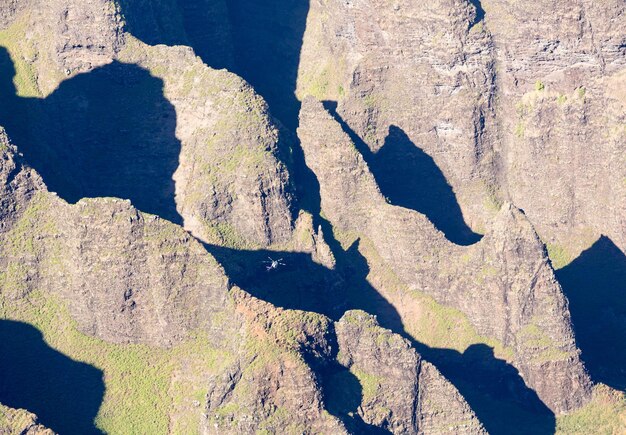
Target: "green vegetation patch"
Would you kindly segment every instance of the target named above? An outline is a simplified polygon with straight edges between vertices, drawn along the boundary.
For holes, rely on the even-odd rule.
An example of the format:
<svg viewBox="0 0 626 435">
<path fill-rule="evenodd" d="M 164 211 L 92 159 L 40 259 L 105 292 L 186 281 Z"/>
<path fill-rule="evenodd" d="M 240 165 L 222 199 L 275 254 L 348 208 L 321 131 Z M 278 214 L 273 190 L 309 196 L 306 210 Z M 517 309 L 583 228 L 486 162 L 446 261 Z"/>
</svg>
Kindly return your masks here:
<svg viewBox="0 0 626 435">
<path fill-rule="evenodd" d="M 553 268 L 556 270 L 560 269 L 566 266 L 574 260 L 574 256 L 567 251 L 563 246 L 557 244 L 553 244 L 547 243 L 546 247 L 548 254 L 548 256 L 551 261 Z"/>
<path fill-rule="evenodd" d="M 544 332 L 538 324 L 538 319 L 532 319 L 533 321 L 521 329 L 518 336 L 525 348 L 534 350 L 532 354 L 536 355 L 535 361 L 542 362 L 564 360 L 572 357 L 572 354 L 559 349 L 551 337 Z"/>
<path fill-rule="evenodd" d="M 209 243 L 218 244 L 218 245 L 238 249 L 250 248 L 254 246 L 249 242 L 237 231 L 233 225 L 227 222 L 223 222 L 208 220 L 203 220 L 203 228 L 205 232 L 205 238 Z"/>
<path fill-rule="evenodd" d="M 0 318 L 26 322 L 42 332 L 46 344 L 74 360 L 88 364 L 102 371 L 104 375 L 105 393 L 95 421 L 97 427 L 107 433 L 143 433 L 158 434 L 177 433 L 186 434 L 196 432 L 201 408 L 188 406 L 189 402 L 202 399 L 205 393 L 199 380 L 215 372 L 232 358 L 227 352 L 211 348 L 207 338 L 200 333 L 191 334 L 186 341 L 170 349 L 164 349 L 135 344 L 113 344 L 86 335 L 79 331 L 76 324 L 71 318 L 65 306 L 54 297 L 35 291 L 30 294 L 28 303 L 22 302 L 9 304 L 0 297 Z M 191 373 L 182 369 L 193 363 Z"/>
<path fill-rule="evenodd" d="M 496 356 L 511 361 L 513 357 L 513 351 L 496 340 L 479 335 L 465 314 L 454 308 L 448 307 L 439 303 L 429 296 L 416 290 L 410 290 L 381 258 L 376 251 L 371 241 L 366 238 L 361 238 L 359 249 L 368 262 L 370 272 L 367 279 L 376 288 L 394 305 L 402 303 L 408 314 L 403 316 L 402 320 L 406 331 L 417 341 L 429 347 L 452 349 L 462 352 L 473 344 L 485 344 L 493 348 Z M 401 298 L 401 302 L 396 301 L 396 297 L 401 295 L 410 296 Z M 372 313 L 376 313 L 376 307 L 366 310 Z"/>
<path fill-rule="evenodd" d="M 30 41 L 26 38 L 27 24 L 26 17 L 21 17 L 15 21 L 12 25 L 5 29 L 0 31 L 0 47 L 6 48 L 9 53 L 15 69 L 15 76 L 13 80 L 18 96 L 25 97 L 37 97 L 41 95 L 37 82 L 37 75 L 31 60 L 36 57 L 36 50 Z"/>
<path fill-rule="evenodd" d="M 306 31 L 304 37 L 302 52 L 306 59 L 301 64 L 297 79 L 296 92 L 297 97 L 301 100 L 310 95 L 320 101 L 327 100 L 333 100 L 338 101 L 346 95 L 345 83 L 348 78 L 348 70 L 344 56 L 331 53 L 322 43 L 324 31 L 322 24 L 325 18 L 312 9 L 307 18 Z"/>
<path fill-rule="evenodd" d="M 353 367 L 350 371 L 355 375 L 361 385 L 362 389 L 362 402 L 365 403 L 370 400 L 375 398 L 380 387 L 384 380 L 384 379 L 378 376 L 373 375 L 360 370 Z"/>
<path fill-rule="evenodd" d="M 576 435 L 599 434 L 614 435 L 623 434 L 626 429 L 626 395 L 622 392 L 615 391 L 604 385 L 601 384 L 595 387 L 592 401 L 585 406 L 570 414 L 557 417 L 557 422 L 556 433 L 564 435 Z"/>
</svg>

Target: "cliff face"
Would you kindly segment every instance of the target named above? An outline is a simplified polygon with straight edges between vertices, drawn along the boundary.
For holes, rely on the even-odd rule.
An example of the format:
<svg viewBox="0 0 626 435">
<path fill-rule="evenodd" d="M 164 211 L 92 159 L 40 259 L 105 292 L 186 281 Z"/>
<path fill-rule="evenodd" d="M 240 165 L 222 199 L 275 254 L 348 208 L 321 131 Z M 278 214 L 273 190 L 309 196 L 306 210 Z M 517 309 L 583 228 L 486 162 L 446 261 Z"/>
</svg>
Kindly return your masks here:
<svg viewBox="0 0 626 435">
<path fill-rule="evenodd" d="M 480 333 L 495 338 L 515 352 L 516 365 L 526 380 L 550 406 L 559 411 L 575 408 L 586 401 L 589 395 L 589 381 L 579 358 L 571 328 L 567 304 L 544 252 L 543 246 L 525 216 L 509 204 L 503 206 L 494 220 L 493 225 L 480 242 L 470 247 L 459 247 L 446 240 L 423 215 L 388 204 L 379 192 L 367 166 L 351 141 L 320 103 L 308 98 L 303 105 L 299 133 L 308 163 L 317 176 L 321 186 L 322 208 L 331 222 L 343 231 L 355 231 L 372 240 L 379 255 L 407 286 L 430 295 L 443 304 L 454 306 L 465 313 Z M 546 385 L 540 379 L 551 379 Z"/>
<path fill-rule="evenodd" d="M 22 409 L 16 410 L 0 404 L 0 433 L 11 435 L 17 434 L 32 435 L 54 435 L 54 432 L 38 423 L 37 416 Z"/>
<path fill-rule="evenodd" d="M 385 160 L 385 149 L 393 150 L 393 128 L 400 128 L 410 142 L 432 158 L 454 190 L 465 221 L 472 229 L 483 232 L 497 205 L 506 199 L 525 211 L 543 240 L 565 251 L 571 260 L 605 233 L 623 249 L 624 226 L 623 97 L 624 41 L 624 6 L 622 2 L 555 2 L 531 3 L 488 1 L 442 1 L 421 5 L 399 2 L 358 1 L 349 3 L 312 2 L 300 67 L 299 94 L 340 102 L 336 115 L 377 154 L 372 159 Z M 453 210 L 427 209 L 428 196 L 441 196 L 435 189 L 426 189 L 426 198 L 416 205 L 432 212 L 431 221 L 454 242 L 464 241 L 452 229 Z M 395 204 L 394 197 L 384 192 L 384 173 L 380 175 L 382 192 Z"/>
<path fill-rule="evenodd" d="M 506 186 L 514 203 L 524 209 L 542 237 L 567 249 L 572 259 L 602 234 L 606 234 L 624 250 L 624 229 L 623 98 L 619 89 L 623 89 L 624 49 L 624 4 L 618 1 L 592 2 L 584 1 L 528 4 L 485 1 L 486 26 L 494 36 L 499 67 L 499 102 L 500 136 L 506 149 L 505 166 L 508 180 Z M 543 13 L 547 7 L 553 10 L 555 15 Z"/>
<path fill-rule="evenodd" d="M 490 33 L 483 29 L 474 7 L 467 1 L 442 0 L 418 5 L 408 1 L 390 3 L 382 1 L 330 2 L 313 2 L 304 42 L 298 92 L 303 96 L 310 94 L 319 99 L 341 101 L 336 113 L 376 154 L 373 158 L 384 160 L 386 155 L 420 149 L 433 158 L 458 198 L 464 216 L 454 216 L 454 210 L 436 210 L 433 223 L 451 231 L 444 231 L 449 238 L 461 241 L 466 239 L 464 224 L 454 222 L 454 218 L 466 219 L 472 228 L 484 228 L 491 211 L 483 205 L 491 203 L 498 188 L 496 182 L 498 171 L 496 157 L 499 150 L 495 130 L 494 95 L 496 86 L 494 44 Z M 394 141 L 394 130 L 401 130 L 409 140 L 410 150 L 402 150 Z M 422 203 L 437 202 L 441 192 L 435 189 L 424 189 Z M 382 192 L 395 204 L 392 182 L 385 193 L 385 183 L 381 181 Z M 319 57 L 328 63 L 326 69 L 321 69 L 315 60 Z M 383 178 L 393 175 L 382 173 Z M 404 207 L 415 208 L 401 202 Z M 406 183 L 405 189 L 413 188 Z"/>
<path fill-rule="evenodd" d="M 209 379 L 205 417 L 201 432 L 210 434 L 229 433 L 255 433 L 260 429 L 275 433 L 283 430 L 319 433 L 346 433 L 342 423 L 326 411 L 316 375 L 304 359 L 309 354 L 323 359 L 329 351 L 326 333 L 330 321 L 322 316 L 313 313 L 278 310 L 270 304 L 252 297 L 236 287 L 233 291 L 238 311 L 244 318 L 249 332 L 239 357 L 224 373 Z"/>
<path fill-rule="evenodd" d="M 487 433 L 461 395 L 431 364 L 424 362 L 406 340 L 379 326 L 374 317 L 361 311 L 349 311 L 334 325 L 326 316 L 294 310 L 277 310 L 270 304 L 258 300 L 235 288 L 235 299 L 251 333 L 239 359 L 223 373 L 210 379 L 204 433 L 253 433 L 258 427 L 272 432 L 284 429 L 329 433 L 359 433 L 380 429 L 394 433 L 439 433 L 443 431 L 470 433 Z"/>
<path fill-rule="evenodd" d="M 229 285 L 223 271 L 203 247 L 181 228 L 156 216 L 145 215 L 132 207 L 128 201 L 113 199 L 83 199 L 73 205 L 48 192 L 39 174 L 27 166 L 3 133 L 2 178 L 4 182 L 3 229 L 3 304 L 18 307 L 45 288 L 45 295 L 64 301 L 80 332 L 114 343 L 143 343 L 155 346 L 173 346 L 186 339 L 190 331 L 203 330 L 209 345 L 231 350 L 237 355 L 235 364 L 212 376 L 208 382 L 206 421 L 201 424 L 205 431 L 255 432 L 261 426 L 274 430 L 294 428 L 337 433 L 345 430 L 343 420 L 353 429 L 366 425 L 404 431 L 426 433 L 443 424 L 449 425 L 458 420 L 459 427 L 481 432 L 480 424 L 460 395 L 431 365 L 419 363 L 419 357 L 405 341 L 379 328 L 370 317 L 359 314 L 337 323 L 337 339 L 332 336 L 333 326 L 329 319 L 317 314 L 302 312 L 284 312 L 235 288 L 229 297 Z M 360 401 L 363 415 L 356 420 L 338 410 L 333 418 L 325 409 L 327 401 L 339 400 L 322 388 L 325 379 L 310 368 L 338 365 L 353 371 L 362 391 L 349 400 L 357 406 Z M 356 349 L 364 328 L 368 331 L 378 328 L 381 339 L 369 337 L 364 341 L 396 343 L 389 349 Z M 402 371 L 407 394 L 395 400 L 390 387 L 396 383 L 393 372 L 387 373 L 381 368 L 390 364 Z M 385 380 L 375 406 L 371 402 L 371 376 Z M 460 409 L 443 413 L 429 408 L 435 402 L 452 404 L 452 398 Z M 429 392 L 428 401 L 419 402 L 418 389 Z M 377 361 L 383 354 L 388 359 L 370 367 L 365 361 Z M 381 406 L 395 416 L 379 416 Z M 355 331 L 345 324 L 366 323 Z M 405 352 L 405 356 L 396 358 L 398 352 Z M 238 338 L 241 327 L 245 338 Z M 350 363 L 343 358 L 352 354 Z"/>
<path fill-rule="evenodd" d="M 17 304 L 32 292 L 44 289 L 66 301 L 74 318 L 83 332 L 116 343 L 145 343 L 164 345 L 179 341 L 187 331 L 198 328 L 214 329 L 211 335 L 219 343 L 227 334 L 228 325 L 214 324 L 215 318 L 232 315 L 233 309 L 228 300 L 228 282 L 220 266 L 187 232 L 156 216 L 146 216 L 136 210 L 126 201 L 111 199 L 83 200 L 71 206 L 45 189 L 38 174 L 25 166 L 8 145 L 3 151 L 3 165 L 0 172 L 5 180 L 7 207 L 18 212 L 7 211 L 2 234 L 2 266 L 5 271 L 3 297 Z"/>
<path fill-rule="evenodd" d="M 363 389 L 363 398 L 358 412 L 364 422 L 384 428 L 393 433 L 438 433 L 445 432 L 474 434 L 486 432 L 461 395 L 438 371 L 433 365 L 425 361 L 410 347 L 410 343 L 388 330 L 381 328 L 374 317 L 358 311 L 348 311 L 335 326 L 337 336 L 338 350 L 337 359 L 340 365 L 346 368 L 357 377 Z"/>
<path fill-rule="evenodd" d="M 0 10 L 0 360 L 0 433 L 453 433 L 523 433 L 621 432 L 624 411 L 623 378 L 619 364 L 589 349 L 620 349 L 625 321 L 619 283 L 626 244 L 625 124 L 626 12 L 621 1 L 538 2 L 441 0 L 423 4 L 407 1 L 90 0 L 52 1 L 4 1 Z M 582 360 L 593 363 L 592 377 L 611 386 L 593 386 Z M 603 299 L 585 307 L 596 286 Z M 603 316 L 603 326 L 587 327 L 593 316 Z"/>
<path fill-rule="evenodd" d="M 286 141 L 271 121 L 265 104 L 248 85 L 231 73 L 211 69 L 198 60 L 189 49 L 148 46 L 121 31 L 123 22 L 114 3 L 102 1 L 84 5 L 47 2 L 18 17 L 5 31 L 8 47 L 0 53 L 4 67 L 2 122 L 31 165 L 39 171 L 50 188 L 66 201 L 75 202 L 83 196 L 112 196 L 130 199 L 138 208 L 187 227 L 206 241 L 260 246 L 288 240 L 292 228 L 288 173 L 277 157 L 277 145 Z M 51 44 L 51 36 L 65 43 Z M 82 40 L 94 36 L 103 41 Z M 50 11 L 53 6 L 64 9 Z"/>
</svg>

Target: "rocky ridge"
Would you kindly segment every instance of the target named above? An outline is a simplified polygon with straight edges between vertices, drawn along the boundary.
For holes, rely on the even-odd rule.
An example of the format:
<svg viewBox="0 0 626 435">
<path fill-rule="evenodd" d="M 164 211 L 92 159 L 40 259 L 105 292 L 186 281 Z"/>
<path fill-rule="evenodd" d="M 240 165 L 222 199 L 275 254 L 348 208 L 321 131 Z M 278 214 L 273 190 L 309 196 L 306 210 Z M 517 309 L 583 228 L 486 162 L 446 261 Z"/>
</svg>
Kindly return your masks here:
<svg viewBox="0 0 626 435">
<path fill-rule="evenodd" d="M 306 19 L 301 53 L 297 36 L 280 44 L 281 62 L 298 67 L 296 94 L 303 100 L 297 139 L 291 109 L 301 104 L 280 87 L 295 78 L 288 67 L 273 74 L 274 58 L 255 70 L 239 63 L 247 56 L 257 60 L 273 48 L 266 30 L 288 20 L 292 7 L 254 4 L 207 1 L 95 1 L 9 2 L 0 8 L 0 120 L 14 143 L 0 130 L 0 314 L 41 327 L 47 339 L 81 361 L 89 360 L 50 332 L 57 328 L 98 354 L 124 355 L 119 367 L 96 361 L 107 377 L 107 391 L 94 424 L 116 434 L 115 417 L 141 432 L 252 433 L 256 430 L 349 433 L 380 429 L 394 433 L 483 433 L 493 425 L 481 405 L 452 383 L 428 359 L 435 354 L 417 340 L 412 319 L 425 295 L 466 317 L 482 341 L 493 343 L 527 388 L 556 414 L 586 412 L 598 400 L 579 357 L 566 298 L 554 275 L 556 247 L 571 257 L 604 233 L 624 250 L 623 105 L 620 101 L 624 61 L 621 2 L 558 4 L 559 27 L 540 11 L 545 3 L 440 1 L 417 6 L 409 2 L 312 2 L 292 8 Z M 116 397 L 132 398 L 138 387 L 113 385 L 119 371 L 134 380 L 155 375 L 153 398 L 155 421 L 147 423 L 129 408 L 111 409 Z M 308 287 L 250 267 L 275 252 L 306 265 Z M 321 208 L 304 211 L 298 150 L 300 145 L 320 187 Z M 399 191 L 388 188 L 407 174 L 436 182 Z M 291 291 L 306 311 L 281 308 L 281 292 Z M 243 27 L 258 33 L 258 47 L 238 33 Z M 271 35 L 298 33 L 298 19 Z M 52 328 L 39 317 L 52 307 L 55 315 Z M 361 311 L 342 312 L 345 307 L 366 308 L 382 322 Z M 521 402 L 528 397 L 513 388 L 507 393 Z M 452 347 L 454 327 L 440 346 Z M 261 292 L 265 281 L 276 288 Z M 166 373 L 157 378 L 151 365 Z M 286 55 L 298 51 L 297 63 Z"/>
<path fill-rule="evenodd" d="M 320 103 L 310 98 L 303 103 L 299 133 L 308 163 L 320 181 L 322 208 L 335 227 L 344 231 L 355 231 L 371 240 L 382 258 L 409 287 L 427 293 L 443 304 L 456 307 L 468 316 L 480 333 L 494 338 L 513 349 L 517 366 L 526 380 L 555 411 L 566 411 L 578 407 L 589 398 L 589 380 L 579 359 L 565 299 L 551 269 L 542 244 L 524 215 L 507 204 L 503 206 L 490 229 L 481 241 L 470 247 L 458 247 L 446 240 L 423 215 L 388 204 L 380 193 L 367 166 L 349 138 Z M 461 264 L 450 262 L 449 258 L 462 258 Z M 551 379 L 549 387 L 540 384 L 547 378 Z M 501 306 L 502 312 L 494 314 Z"/>
<path fill-rule="evenodd" d="M 509 1 L 445 1 L 420 6 L 402 2 L 357 1 L 348 3 L 312 2 L 300 66 L 299 95 L 340 102 L 337 113 L 374 152 L 383 149 L 392 125 L 403 130 L 413 144 L 432 157 L 455 192 L 464 218 L 471 228 L 482 232 L 503 200 L 524 210 L 546 244 L 565 251 L 570 261 L 605 233 L 623 250 L 624 225 L 623 105 L 620 98 L 626 54 L 624 50 L 624 4 L 619 1 L 589 2 L 585 1 L 528 3 Z"/>
<path fill-rule="evenodd" d="M 54 435 L 54 432 L 38 423 L 36 415 L 23 410 L 12 409 L 0 404 L 0 433 L 4 435 Z"/>
</svg>

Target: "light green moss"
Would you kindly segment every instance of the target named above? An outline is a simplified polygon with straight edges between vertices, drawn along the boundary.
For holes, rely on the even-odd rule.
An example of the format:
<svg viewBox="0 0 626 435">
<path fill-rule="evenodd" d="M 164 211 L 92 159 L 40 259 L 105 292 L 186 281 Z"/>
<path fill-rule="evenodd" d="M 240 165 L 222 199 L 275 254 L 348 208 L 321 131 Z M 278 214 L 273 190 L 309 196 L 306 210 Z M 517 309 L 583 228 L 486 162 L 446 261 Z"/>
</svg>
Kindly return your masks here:
<svg viewBox="0 0 626 435">
<path fill-rule="evenodd" d="M 28 269 L 24 264 L 16 262 L 10 262 L 7 266 L 4 272 L 0 272 L 0 291 L 14 297 L 23 295 L 27 290 L 27 284 Z"/>
<path fill-rule="evenodd" d="M 572 354 L 559 349 L 557 345 L 550 336 L 543 331 L 539 325 L 538 319 L 532 319 L 531 323 L 523 327 L 518 334 L 518 337 L 523 347 L 527 349 L 532 350 L 532 354 L 535 355 L 534 360 L 538 362 L 565 360 L 572 357 Z"/>
<path fill-rule="evenodd" d="M 547 251 L 553 267 L 556 270 L 560 269 L 568 265 L 574 259 L 572 255 L 563 247 L 557 244 L 552 244 L 548 243 L 546 246 Z"/>
<path fill-rule="evenodd" d="M 357 378 L 362 388 L 362 403 L 365 403 L 374 398 L 375 398 L 383 380 L 383 378 L 365 372 L 354 368 L 349 369 Z"/>
<path fill-rule="evenodd" d="M 484 26 L 483 21 L 481 21 L 476 24 L 473 25 L 470 29 L 470 33 L 482 33 L 484 29 Z"/>
<path fill-rule="evenodd" d="M 45 192 L 38 192 L 28 204 L 27 208 L 8 234 L 6 244 L 4 248 L 5 255 L 20 256 L 27 254 L 31 256 L 35 256 L 41 248 L 36 240 L 37 238 L 55 231 L 54 223 L 45 216 L 46 212 L 50 204 L 49 199 L 49 195 Z"/>
<path fill-rule="evenodd" d="M 240 235 L 233 225 L 227 222 L 209 221 L 208 220 L 203 222 L 204 223 L 205 237 L 208 242 L 217 244 L 223 246 L 238 249 L 252 248 L 253 245 Z"/>
<path fill-rule="evenodd" d="M 577 435 L 598 434 L 615 435 L 624 433 L 626 429 L 626 397 L 624 393 L 615 391 L 604 385 L 599 385 L 594 390 L 593 400 L 585 406 L 570 414 L 557 417 L 557 422 L 556 433 L 560 435 Z"/>
<path fill-rule="evenodd" d="M 35 58 L 36 51 L 30 41 L 26 38 L 27 22 L 25 17 L 21 17 L 15 21 L 12 25 L 5 29 L 0 31 L 0 46 L 6 48 L 9 53 L 15 69 L 15 76 L 13 80 L 18 96 L 25 97 L 37 97 L 41 95 L 37 82 L 37 75 L 31 60 Z"/>
<path fill-rule="evenodd" d="M 480 269 L 478 274 L 478 278 L 477 278 L 480 283 L 483 283 L 490 278 L 496 277 L 498 273 L 498 269 L 489 264 L 483 264 Z"/>
<path fill-rule="evenodd" d="M 479 335 L 465 314 L 458 310 L 438 303 L 433 298 L 415 290 L 409 290 L 406 286 L 385 263 L 376 251 L 371 241 L 361 236 L 360 253 L 366 257 L 371 272 L 366 279 L 376 288 L 392 303 L 397 303 L 394 297 L 402 295 L 402 305 L 410 304 L 415 308 L 410 311 L 415 314 L 403 318 L 404 328 L 415 340 L 429 347 L 452 349 L 462 352 L 473 344 L 485 344 L 493 348 L 496 356 L 511 361 L 513 357 L 513 351 L 505 347 L 496 340 Z M 355 235 L 345 234 L 349 239 Z"/>
<path fill-rule="evenodd" d="M 140 345 L 120 345 L 108 343 L 81 333 L 67 311 L 66 307 L 53 297 L 34 291 L 29 298 L 29 304 L 11 304 L 9 309 L 6 303 L 0 303 L 0 317 L 28 323 L 41 331 L 48 345 L 75 360 L 89 364 L 103 371 L 106 390 L 104 398 L 95 421 L 96 426 L 107 433 L 139 433 L 162 434 L 169 433 L 170 416 L 177 402 L 188 402 L 193 398 L 201 397 L 203 392 L 196 378 L 203 378 L 218 369 L 221 361 L 229 361 L 229 353 L 213 349 L 200 333 L 191 335 L 187 341 L 169 350 Z M 191 360 L 198 364 L 197 373 L 177 378 L 172 392 L 171 387 L 174 371 L 188 365 Z M 201 411 L 193 407 L 180 407 L 182 414 L 178 419 L 197 422 Z"/>
<path fill-rule="evenodd" d="M 258 401 L 259 393 L 258 388 L 263 388 L 264 383 L 259 384 L 259 379 L 264 379 L 276 372 L 276 367 L 283 366 L 288 367 L 291 372 L 307 372 L 311 369 L 304 361 L 300 353 L 295 347 L 289 338 L 283 341 L 277 339 L 281 334 L 271 330 L 275 329 L 274 321 L 279 322 L 283 321 L 280 316 L 272 319 L 265 327 L 269 327 L 268 335 L 262 332 L 258 335 L 254 334 L 249 336 L 244 345 L 244 356 L 251 362 L 247 365 L 242 365 L 241 379 L 234 387 L 228 401 L 209 416 L 209 425 L 216 425 L 218 430 L 233 429 L 238 429 L 239 416 L 250 416 L 254 410 L 249 409 L 247 404 Z M 259 431 L 263 432 L 276 433 L 279 428 L 286 433 L 304 433 L 306 428 L 295 423 L 292 414 L 288 409 L 278 406 L 268 401 L 263 411 L 266 415 L 257 417 L 265 417 L 257 425 Z M 303 316 L 323 316 L 301 312 Z M 284 325 L 277 329 L 284 332 Z M 293 312 L 296 317 L 300 316 L 299 312 Z M 295 321 L 295 317 L 285 322 Z M 287 316 L 293 313 L 283 312 Z"/>
<path fill-rule="evenodd" d="M 485 208 L 493 213 L 497 213 L 501 208 L 503 203 L 500 197 L 498 189 L 493 183 L 482 182 L 482 187 L 486 195 L 483 204 Z"/>
</svg>

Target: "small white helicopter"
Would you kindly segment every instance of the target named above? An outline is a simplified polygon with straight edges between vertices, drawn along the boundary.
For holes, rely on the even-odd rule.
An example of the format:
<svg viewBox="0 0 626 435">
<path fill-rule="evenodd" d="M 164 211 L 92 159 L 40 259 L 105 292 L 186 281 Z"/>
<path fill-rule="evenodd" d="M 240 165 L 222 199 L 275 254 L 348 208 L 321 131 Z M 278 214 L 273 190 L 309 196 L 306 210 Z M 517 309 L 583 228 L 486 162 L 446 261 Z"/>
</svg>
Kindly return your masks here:
<svg viewBox="0 0 626 435">
<path fill-rule="evenodd" d="M 286 264 L 284 263 L 282 258 L 278 259 L 279 260 L 274 260 L 270 257 L 267 258 L 270 259 L 262 262 L 266 264 L 266 271 L 270 272 L 269 271 L 277 269 L 281 266 L 285 266 Z"/>
</svg>

